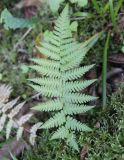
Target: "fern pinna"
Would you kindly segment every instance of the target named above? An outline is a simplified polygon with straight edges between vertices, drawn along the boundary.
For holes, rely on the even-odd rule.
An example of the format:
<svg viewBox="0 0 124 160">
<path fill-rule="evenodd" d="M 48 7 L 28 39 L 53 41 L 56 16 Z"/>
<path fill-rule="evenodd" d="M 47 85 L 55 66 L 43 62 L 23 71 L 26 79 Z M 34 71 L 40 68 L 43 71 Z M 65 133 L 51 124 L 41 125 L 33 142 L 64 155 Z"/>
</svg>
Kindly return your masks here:
<svg viewBox="0 0 124 160">
<path fill-rule="evenodd" d="M 38 111 L 43 111 L 47 112 L 54 111 L 54 115 L 44 123 L 44 124 L 40 127 L 44 129 L 57 128 L 52 137 L 52 139 L 66 139 L 68 144 L 75 149 L 78 150 L 78 146 L 76 142 L 75 135 L 75 131 L 92 131 L 89 127 L 84 124 L 73 118 L 73 114 L 74 115 L 85 112 L 93 108 L 93 106 L 86 105 L 86 103 L 97 98 L 95 97 L 81 93 L 81 91 L 96 81 L 94 80 L 82 80 L 81 77 L 95 65 L 89 65 L 81 67 L 79 66 L 85 55 L 98 38 L 98 35 L 90 40 L 82 44 L 76 42 L 71 33 L 70 28 L 70 24 L 68 12 L 68 7 L 67 5 L 56 22 L 55 28 L 50 37 L 44 42 L 38 48 L 40 52 L 48 57 L 48 59 L 35 58 L 31 60 L 37 65 L 32 65 L 31 68 L 41 74 L 41 76 L 36 78 L 30 79 L 32 87 L 38 92 L 42 94 L 42 96 L 47 97 L 46 101 L 32 108 Z"/>
<path fill-rule="evenodd" d="M 17 100 L 18 102 L 19 98 L 17 98 L 9 102 L 8 102 L 10 94 L 11 94 L 12 90 L 13 89 L 9 86 L 5 85 L 1 85 L 0 88 L 0 132 L 4 130 L 4 127 L 6 127 L 6 139 L 8 139 L 12 130 L 12 128 L 17 128 L 17 132 L 16 136 L 18 141 L 22 136 L 24 129 L 24 124 L 34 115 L 31 112 L 21 116 L 20 118 L 17 118 L 17 116 L 19 112 L 22 108 L 23 107 L 25 102 L 23 102 L 19 104 L 17 104 Z M 37 130 L 40 128 L 41 124 L 40 122 L 38 123 L 33 125 L 28 132 L 29 134 L 29 141 L 33 146 L 35 142 L 36 134 Z"/>
</svg>

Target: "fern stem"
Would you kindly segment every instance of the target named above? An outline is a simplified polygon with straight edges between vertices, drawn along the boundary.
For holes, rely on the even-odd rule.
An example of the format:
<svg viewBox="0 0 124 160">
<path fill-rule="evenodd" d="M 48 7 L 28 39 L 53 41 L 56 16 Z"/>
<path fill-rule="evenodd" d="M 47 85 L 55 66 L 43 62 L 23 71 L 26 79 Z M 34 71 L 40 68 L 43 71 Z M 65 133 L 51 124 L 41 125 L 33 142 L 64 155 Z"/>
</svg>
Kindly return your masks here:
<svg viewBox="0 0 124 160">
<path fill-rule="evenodd" d="M 103 56 L 103 64 L 102 68 L 103 66 L 102 77 L 102 103 L 103 109 L 106 105 L 107 101 L 107 92 L 106 91 L 107 85 L 106 81 L 107 77 L 107 62 L 108 50 L 109 46 L 110 34 L 110 30 L 107 35 L 107 38 L 105 44 Z"/>
</svg>

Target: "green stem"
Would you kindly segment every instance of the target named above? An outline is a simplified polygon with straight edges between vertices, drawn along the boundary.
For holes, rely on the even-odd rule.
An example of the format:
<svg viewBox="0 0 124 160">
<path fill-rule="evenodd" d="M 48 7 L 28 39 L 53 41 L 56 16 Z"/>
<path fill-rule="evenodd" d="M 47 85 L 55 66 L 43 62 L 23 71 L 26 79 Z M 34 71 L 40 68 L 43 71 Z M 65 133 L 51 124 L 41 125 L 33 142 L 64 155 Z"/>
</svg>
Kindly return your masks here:
<svg viewBox="0 0 124 160">
<path fill-rule="evenodd" d="M 101 9 L 98 4 L 96 0 L 92 0 L 93 5 L 97 12 L 97 13 L 101 15 Z"/>
<path fill-rule="evenodd" d="M 112 22 L 112 23 L 113 24 L 115 31 L 117 26 L 116 25 L 116 16 L 114 11 L 113 0 L 109 0 L 110 13 Z"/>
<path fill-rule="evenodd" d="M 119 0 L 117 3 L 116 7 L 115 8 L 115 15 L 116 17 L 120 9 L 123 5 L 123 0 Z"/>
<path fill-rule="evenodd" d="M 103 56 L 103 64 L 102 68 L 103 66 L 102 77 L 102 102 L 103 108 L 106 106 L 107 102 L 107 92 L 106 91 L 107 85 L 106 81 L 107 77 L 107 62 L 108 50 L 109 46 L 110 34 L 110 30 L 107 35 L 107 38 L 105 44 Z"/>
</svg>

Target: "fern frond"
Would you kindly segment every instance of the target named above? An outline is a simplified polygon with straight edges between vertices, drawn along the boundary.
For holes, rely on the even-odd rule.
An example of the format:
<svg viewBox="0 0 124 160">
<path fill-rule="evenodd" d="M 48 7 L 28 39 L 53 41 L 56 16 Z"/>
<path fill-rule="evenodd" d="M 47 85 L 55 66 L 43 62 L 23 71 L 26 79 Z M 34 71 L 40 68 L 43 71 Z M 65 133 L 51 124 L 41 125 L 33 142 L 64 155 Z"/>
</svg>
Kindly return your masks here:
<svg viewBox="0 0 124 160">
<path fill-rule="evenodd" d="M 15 107 L 13 109 L 8 115 L 9 118 L 11 119 L 18 114 L 20 110 L 21 110 L 25 103 L 26 102 L 23 102 L 19 104 Z"/>
<path fill-rule="evenodd" d="M 67 54 L 67 56 L 73 54 L 73 52 L 76 52 L 82 44 L 80 44 L 74 41 L 74 39 L 67 39 L 65 43 L 64 41 L 64 46 L 62 46 L 64 51 L 62 52 L 62 56 L 66 56 Z M 67 44 L 67 42 L 68 42 L 68 43 Z M 72 48 L 72 46 L 73 46 L 73 47 Z M 63 62 L 64 62 L 64 61 L 63 60 Z"/>
<path fill-rule="evenodd" d="M 20 98 L 17 98 L 9 102 L 5 105 L 4 106 L 2 109 L 3 114 L 4 113 L 11 109 L 12 107 L 13 109 L 13 107 L 17 102 L 19 99 Z"/>
<path fill-rule="evenodd" d="M 80 104 L 95 100 L 98 98 L 91 96 L 79 93 L 71 93 L 67 92 L 69 93 L 65 93 L 64 100 L 65 98 L 65 102 L 71 103 L 75 103 Z"/>
<path fill-rule="evenodd" d="M 14 121 L 11 119 L 10 119 L 6 126 L 6 139 L 9 139 L 10 135 L 13 125 Z"/>
<path fill-rule="evenodd" d="M 22 136 L 24 129 L 24 127 L 19 127 L 17 131 L 16 138 L 17 136 L 17 140 L 19 140 Z"/>
<path fill-rule="evenodd" d="M 4 103 L 4 102 L 8 101 L 8 99 L 12 91 L 12 88 L 10 86 L 6 85 L 1 85 L 0 88 L 0 103 Z"/>
<path fill-rule="evenodd" d="M 60 41 L 59 37 L 53 34 L 52 35 L 51 37 L 48 37 L 48 42 L 58 47 L 60 46 Z M 58 58 L 57 60 L 59 60 Z M 41 45 L 42 45 L 42 44 L 41 43 Z"/>
<path fill-rule="evenodd" d="M 47 66 L 47 67 L 36 65 L 30 67 L 32 68 L 32 69 L 36 71 L 45 76 L 56 77 L 60 77 L 60 75 L 59 70 L 55 69 L 51 69 L 51 68 Z M 50 71 L 51 71 L 51 72 L 50 73 Z"/>
<path fill-rule="evenodd" d="M 46 78 L 42 77 L 43 78 L 39 78 L 29 79 L 30 81 L 35 83 L 36 84 L 40 85 L 41 86 L 46 86 L 46 84 L 49 88 L 50 86 L 56 88 L 61 87 L 61 84 L 58 78 L 51 78 L 51 82 L 49 79 L 50 78 Z"/>
<path fill-rule="evenodd" d="M 76 150 L 79 151 L 79 148 L 76 140 L 76 136 L 74 134 L 70 134 L 68 140 L 67 138 L 67 142 L 69 145 L 70 146 Z"/>
<path fill-rule="evenodd" d="M 40 111 L 44 111 L 48 112 L 49 111 L 56 111 L 61 110 L 63 106 L 62 105 L 61 101 L 57 99 L 56 100 L 52 100 L 44 103 L 39 104 L 36 106 L 32 108 L 35 110 Z"/>
<path fill-rule="evenodd" d="M 46 59 L 39 59 L 35 58 L 30 60 L 37 64 L 43 66 L 47 66 L 52 68 L 56 68 L 55 69 L 59 67 L 59 65 L 60 65 L 58 61 L 53 61 Z"/>
<path fill-rule="evenodd" d="M 95 66 L 93 65 L 87 65 L 89 66 L 85 66 L 83 67 L 77 68 L 70 70 L 68 70 L 67 73 L 66 71 L 64 75 L 65 81 L 71 80 L 69 81 L 79 79 L 81 77 L 92 68 Z"/>
<path fill-rule="evenodd" d="M 30 132 L 31 133 L 30 136 L 29 140 L 32 145 L 36 144 L 35 143 L 35 140 L 37 136 L 36 134 L 37 130 L 41 127 L 42 123 L 40 122 L 38 123 L 37 123 L 31 127 Z"/>
<path fill-rule="evenodd" d="M 87 132 L 92 131 L 89 127 L 84 124 L 83 124 L 75 119 L 73 119 L 73 118 L 68 116 L 67 118 L 66 127 L 68 129 L 80 131 L 84 131 Z"/>
<path fill-rule="evenodd" d="M 66 122 L 66 118 L 64 112 L 60 112 L 56 114 L 51 118 L 44 123 L 41 128 L 43 128 L 47 129 L 60 126 Z"/>
<path fill-rule="evenodd" d="M 46 101 L 40 104 L 33 108 L 38 111 L 56 111 L 53 117 L 48 119 L 41 127 L 46 129 L 53 128 L 58 129 L 53 133 L 52 139 L 66 139 L 68 144 L 75 149 L 78 150 L 78 145 L 77 145 L 74 133 L 77 131 L 91 131 L 91 129 L 84 124 L 83 124 L 72 117 L 73 115 L 86 112 L 94 107 L 85 104 L 89 102 L 96 99 L 96 97 L 84 94 L 80 92 L 96 81 L 97 80 L 83 80 L 82 77 L 95 65 L 89 65 L 81 67 L 80 68 L 80 64 L 89 50 L 97 41 L 101 34 L 97 34 L 82 44 L 77 42 L 72 36 L 70 29 L 70 23 L 68 11 L 68 5 L 67 5 L 57 20 L 55 25 L 54 30 L 49 38 L 44 42 L 42 42 L 40 47 L 38 47 L 40 52 L 48 57 L 48 59 L 35 59 L 31 60 L 37 65 L 32 65 L 31 68 L 38 72 L 41 77 L 30 79 L 31 85 L 36 91 L 40 93 L 47 98 Z"/>
<path fill-rule="evenodd" d="M 69 134 L 69 130 L 63 126 L 61 127 L 52 135 L 51 139 L 63 139 L 67 138 Z"/>
<path fill-rule="evenodd" d="M 51 44 L 44 42 L 43 44 L 42 42 L 42 47 L 43 47 L 55 53 L 56 54 L 61 51 L 60 50 L 60 49 L 52 44 Z"/>
<path fill-rule="evenodd" d="M 20 118 L 17 122 L 19 126 L 23 126 L 21 125 L 25 124 L 25 122 L 26 122 L 34 115 L 31 113 L 29 113 L 25 115 Z"/>
<path fill-rule="evenodd" d="M 3 130 L 5 123 L 7 119 L 7 115 L 5 114 L 3 114 L 0 119 L 0 132 Z"/>
<path fill-rule="evenodd" d="M 89 50 L 89 47 L 84 48 L 83 45 L 80 49 L 79 47 L 79 51 L 78 49 L 76 53 L 75 51 L 72 55 L 71 53 L 71 56 L 67 56 L 66 55 L 65 60 L 62 61 L 65 61 L 63 68 L 63 71 L 67 71 L 67 70 L 75 68 L 73 67 L 78 67 L 80 63 L 81 63 L 84 58 L 86 54 Z M 83 49 L 83 53 L 82 51 Z"/>
<path fill-rule="evenodd" d="M 38 50 L 42 53 L 44 53 L 44 55 L 50 58 L 55 60 L 59 60 L 59 56 L 55 53 L 51 51 L 46 49 L 47 48 L 37 47 Z"/>
<path fill-rule="evenodd" d="M 56 89 L 58 88 L 52 87 L 46 86 L 48 87 L 35 85 L 29 85 L 33 87 L 31 88 L 34 88 L 37 92 L 42 93 L 43 96 L 50 97 L 59 97 L 61 93 L 60 94 L 59 90 Z"/>
<path fill-rule="evenodd" d="M 1 85 L 3 86 L 0 86 L 0 94 L 1 94 L 0 96 L 4 98 L 1 98 L 0 101 L 1 99 L 0 104 L 0 132 L 4 130 L 5 127 L 6 129 L 6 139 L 9 139 L 12 129 L 15 128 L 17 129 L 17 133 L 16 136 L 18 141 L 21 137 L 22 137 L 24 129 L 24 126 L 23 125 L 31 118 L 33 114 L 32 113 L 28 113 L 19 118 L 16 118 L 16 116 L 17 116 L 19 112 L 22 108 L 24 106 L 25 102 L 23 102 L 19 104 L 17 104 L 17 100 L 18 102 L 19 98 L 17 98 L 9 102 L 7 102 L 9 98 L 10 94 L 12 90 L 11 87 L 5 85 Z M 32 136 L 33 133 L 28 133 Z M 36 132 L 35 134 L 35 138 L 36 138 Z M 2 90 L 3 88 L 3 92 L 2 94 Z M 33 140 L 35 141 L 35 139 Z M 5 93 L 6 92 L 8 93 Z"/>
<path fill-rule="evenodd" d="M 66 88 L 67 92 L 77 92 L 83 90 L 88 87 L 97 80 L 94 80 L 96 79 L 92 80 L 88 80 L 82 81 L 68 82 L 66 85 L 68 86 Z"/>
<path fill-rule="evenodd" d="M 63 109 L 65 114 L 70 115 L 79 114 L 80 113 L 84 113 L 92 109 L 93 108 L 95 107 L 93 106 L 81 105 L 71 104 L 67 104 Z"/>
</svg>

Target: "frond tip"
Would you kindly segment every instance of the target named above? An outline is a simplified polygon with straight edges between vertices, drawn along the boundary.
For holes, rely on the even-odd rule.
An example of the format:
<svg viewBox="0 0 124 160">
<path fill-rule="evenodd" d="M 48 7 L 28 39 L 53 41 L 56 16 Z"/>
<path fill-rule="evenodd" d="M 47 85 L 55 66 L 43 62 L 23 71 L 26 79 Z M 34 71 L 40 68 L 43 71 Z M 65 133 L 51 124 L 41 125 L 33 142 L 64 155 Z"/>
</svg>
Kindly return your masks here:
<svg viewBox="0 0 124 160">
<path fill-rule="evenodd" d="M 80 68 L 80 64 L 84 58 L 86 54 L 95 43 L 98 39 L 99 35 L 93 37 L 89 40 L 82 44 L 77 42 L 72 36 L 70 29 L 70 23 L 68 11 L 68 5 L 67 5 L 57 20 L 54 30 L 51 35 L 46 42 L 42 42 L 40 47 L 37 47 L 42 54 L 47 55 L 48 59 L 33 58 L 32 61 L 36 64 L 31 66 L 32 69 L 38 72 L 41 76 L 31 79 L 31 85 L 36 91 L 40 93 L 47 99 L 42 103 L 34 107 L 33 109 L 39 111 L 51 112 L 55 112 L 54 117 L 52 113 L 52 118 L 49 119 L 40 127 L 45 129 L 56 128 L 57 130 L 53 133 L 52 139 L 65 139 L 67 143 L 76 150 L 79 150 L 78 146 L 76 142 L 75 132 L 86 132 L 93 131 L 85 124 L 83 124 L 75 119 L 74 119 L 73 115 L 86 112 L 92 109 L 95 106 L 89 106 L 88 103 L 93 100 L 97 98 L 89 95 L 86 95 L 83 91 L 93 83 L 97 80 L 83 80 L 85 74 L 95 65 L 89 65 L 81 67 Z"/>
</svg>

